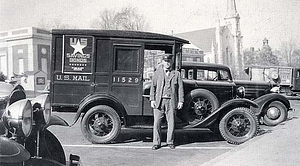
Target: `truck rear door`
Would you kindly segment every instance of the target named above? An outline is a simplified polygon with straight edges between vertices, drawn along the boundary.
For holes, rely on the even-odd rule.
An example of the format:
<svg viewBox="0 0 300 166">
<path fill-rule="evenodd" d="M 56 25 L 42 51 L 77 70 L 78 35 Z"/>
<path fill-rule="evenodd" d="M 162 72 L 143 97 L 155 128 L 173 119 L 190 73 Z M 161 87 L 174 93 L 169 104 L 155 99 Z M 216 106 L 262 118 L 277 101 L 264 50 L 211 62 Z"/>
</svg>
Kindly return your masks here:
<svg viewBox="0 0 300 166">
<path fill-rule="evenodd" d="M 54 106 L 65 106 L 76 107 L 83 98 L 88 95 L 92 92 L 93 76 L 92 77 L 93 69 L 93 59 L 94 45 L 93 47 L 94 39 L 92 36 L 68 35 L 53 37 L 52 46 L 53 44 L 52 61 L 53 65 L 51 70 L 53 75 L 52 76 L 51 88 L 52 104 Z"/>
</svg>

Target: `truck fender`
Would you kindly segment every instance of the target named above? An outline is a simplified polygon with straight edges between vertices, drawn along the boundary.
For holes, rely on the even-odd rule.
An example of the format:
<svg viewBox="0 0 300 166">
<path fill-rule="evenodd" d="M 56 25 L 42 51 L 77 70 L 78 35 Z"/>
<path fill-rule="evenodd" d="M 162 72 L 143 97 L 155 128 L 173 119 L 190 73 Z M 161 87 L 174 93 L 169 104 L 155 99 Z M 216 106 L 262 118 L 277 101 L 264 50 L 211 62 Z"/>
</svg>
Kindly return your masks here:
<svg viewBox="0 0 300 166">
<path fill-rule="evenodd" d="M 268 93 L 270 94 L 266 94 L 262 96 L 261 96 L 254 100 L 254 102 L 258 104 L 258 107 L 257 112 L 255 112 L 256 115 L 260 115 L 262 113 L 263 109 L 266 105 L 267 104 L 268 104 L 273 101 L 279 101 L 283 103 L 287 108 L 288 111 L 290 108 L 290 103 L 286 97 L 277 93 Z"/>
<path fill-rule="evenodd" d="M 258 106 L 255 102 L 248 99 L 243 98 L 239 98 L 237 99 L 233 99 L 228 101 L 224 103 L 216 110 L 210 115 L 203 120 L 198 123 L 185 126 L 184 128 L 189 128 L 198 126 L 205 127 L 209 126 L 211 124 L 217 120 L 220 113 L 223 113 L 223 111 L 229 108 L 245 107 L 249 107 L 258 108 Z"/>
<path fill-rule="evenodd" d="M 87 110 L 92 107 L 96 105 L 99 105 L 99 103 L 108 105 L 115 109 L 119 115 L 125 118 L 127 117 L 127 115 L 125 109 L 121 103 L 114 97 L 110 95 L 106 94 L 93 94 L 95 95 L 90 95 L 86 97 L 79 103 L 79 108 L 78 106 L 77 112 L 73 120 L 73 123 L 69 126 L 73 126 L 78 120 L 81 114 L 82 113 L 86 113 Z"/>
</svg>

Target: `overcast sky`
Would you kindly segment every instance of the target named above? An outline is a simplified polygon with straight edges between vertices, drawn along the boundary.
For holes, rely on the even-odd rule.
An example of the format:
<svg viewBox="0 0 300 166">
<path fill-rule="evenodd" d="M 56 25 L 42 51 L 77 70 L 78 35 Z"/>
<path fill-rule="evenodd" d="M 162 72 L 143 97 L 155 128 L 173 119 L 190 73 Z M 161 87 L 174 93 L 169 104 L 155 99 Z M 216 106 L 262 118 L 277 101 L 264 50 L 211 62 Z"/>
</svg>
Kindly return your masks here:
<svg viewBox="0 0 300 166">
<path fill-rule="evenodd" d="M 42 19 L 45 22 L 51 22 L 58 19 L 65 23 L 78 28 L 90 28 L 92 20 L 99 16 L 101 11 L 105 9 L 120 9 L 127 6 L 136 7 L 141 14 L 143 14 L 150 25 L 150 31 L 164 34 L 179 33 L 214 27 L 217 18 L 222 18 L 226 15 L 227 5 L 227 0 L 105 0 L 14 0 L 0 0 L 0 31 L 32 26 L 38 27 Z M 262 46 L 262 41 L 265 37 L 269 39 L 269 45 L 274 49 L 278 48 L 282 42 L 289 41 L 300 43 L 300 0 L 236 0 L 237 9 L 241 18 L 241 31 L 243 36 L 244 48 L 253 47 L 258 48 Z"/>
</svg>

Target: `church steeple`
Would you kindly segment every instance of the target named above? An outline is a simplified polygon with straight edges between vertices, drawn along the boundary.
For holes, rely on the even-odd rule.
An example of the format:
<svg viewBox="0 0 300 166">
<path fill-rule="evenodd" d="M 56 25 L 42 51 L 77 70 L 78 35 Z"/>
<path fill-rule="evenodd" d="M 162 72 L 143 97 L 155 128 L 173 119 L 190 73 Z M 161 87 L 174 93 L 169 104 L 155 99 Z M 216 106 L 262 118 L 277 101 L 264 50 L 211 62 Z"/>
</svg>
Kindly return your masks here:
<svg viewBox="0 0 300 166">
<path fill-rule="evenodd" d="M 235 0 L 227 0 L 227 13 L 225 18 L 229 18 L 238 17 L 238 13 L 237 13 Z"/>
</svg>

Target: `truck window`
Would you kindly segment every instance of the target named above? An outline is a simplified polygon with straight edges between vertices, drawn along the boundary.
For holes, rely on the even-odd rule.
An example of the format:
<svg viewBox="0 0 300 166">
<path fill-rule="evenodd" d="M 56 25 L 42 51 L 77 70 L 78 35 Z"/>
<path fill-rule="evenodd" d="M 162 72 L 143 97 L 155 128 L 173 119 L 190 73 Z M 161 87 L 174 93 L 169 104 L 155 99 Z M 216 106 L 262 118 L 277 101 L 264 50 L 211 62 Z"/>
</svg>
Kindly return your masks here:
<svg viewBox="0 0 300 166">
<path fill-rule="evenodd" d="M 115 51 L 115 70 L 118 71 L 134 72 L 138 72 L 139 53 L 139 50 L 137 49 L 125 48 L 121 47 L 117 47 Z"/>
</svg>

